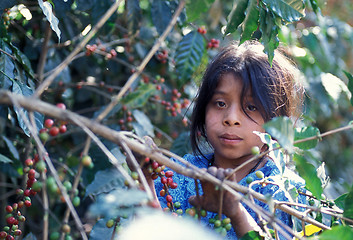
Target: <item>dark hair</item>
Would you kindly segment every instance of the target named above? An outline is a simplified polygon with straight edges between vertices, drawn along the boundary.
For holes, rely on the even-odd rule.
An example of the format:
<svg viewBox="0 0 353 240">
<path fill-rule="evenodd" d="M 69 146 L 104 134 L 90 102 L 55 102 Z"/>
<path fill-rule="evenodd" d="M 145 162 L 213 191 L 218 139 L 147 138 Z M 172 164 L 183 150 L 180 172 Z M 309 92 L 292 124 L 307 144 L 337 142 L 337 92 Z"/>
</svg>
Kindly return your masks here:
<svg viewBox="0 0 353 240">
<path fill-rule="evenodd" d="M 211 61 L 206 70 L 196 98 L 191 119 L 191 131 L 190 135 L 192 148 L 195 153 L 199 153 L 203 155 L 199 147 L 200 139 L 200 134 L 205 138 L 205 120 L 206 108 L 213 95 L 222 76 L 229 73 L 233 73 L 235 77 L 239 77 L 243 82 L 243 86 L 241 94 L 241 101 L 243 101 L 246 93 L 250 90 L 253 98 L 265 122 L 277 116 L 286 116 L 290 117 L 295 116 L 299 117 L 303 99 L 303 87 L 295 81 L 296 79 L 297 70 L 294 66 L 279 50 L 275 50 L 273 61 L 271 66 L 268 60 L 268 56 L 263 52 L 264 48 L 259 42 L 253 41 L 247 41 L 240 45 L 233 43 L 222 49 L 215 58 Z"/>
</svg>

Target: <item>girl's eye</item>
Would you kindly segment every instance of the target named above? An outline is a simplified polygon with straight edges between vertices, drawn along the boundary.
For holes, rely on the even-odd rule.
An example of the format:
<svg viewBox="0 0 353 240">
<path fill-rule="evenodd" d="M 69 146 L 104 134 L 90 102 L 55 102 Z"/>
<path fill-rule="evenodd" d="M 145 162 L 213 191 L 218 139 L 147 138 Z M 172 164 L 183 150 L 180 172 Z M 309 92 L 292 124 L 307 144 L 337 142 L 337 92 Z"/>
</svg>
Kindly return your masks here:
<svg viewBox="0 0 353 240">
<path fill-rule="evenodd" d="M 216 101 L 216 104 L 217 106 L 222 108 L 225 107 L 226 104 L 222 101 Z"/>
<path fill-rule="evenodd" d="M 257 107 L 253 105 L 248 105 L 246 108 L 247 110 L 252 112 L 257 110 Z"/>
</svg>

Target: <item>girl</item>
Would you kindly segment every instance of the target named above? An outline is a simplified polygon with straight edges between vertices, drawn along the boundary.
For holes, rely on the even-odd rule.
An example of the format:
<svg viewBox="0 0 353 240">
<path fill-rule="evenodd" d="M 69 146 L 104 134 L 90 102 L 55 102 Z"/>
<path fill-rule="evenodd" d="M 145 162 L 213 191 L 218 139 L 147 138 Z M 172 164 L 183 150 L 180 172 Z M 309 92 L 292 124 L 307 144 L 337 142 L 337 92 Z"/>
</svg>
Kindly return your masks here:
<svg viewBox="0 0 353 240">
<path fill-rule="evenodd" d="M 302 104 L 303 88 L 295 82 L 295 69 L 290 63 L 279 51 L 275 52 L 274 58 L 271 66 L 261 44 L 254 41 L 247 41 L 239 46 L 235 43 L 224 48 L 209 65 L 204 75 L 193 110 L 191 121 L 191 144 L 195 155 L 183 156 L 186 160 L 200 168 L 207 168 L 210 173 L 222 179 L 227 173 L 227 169 L 234 169 L 252 157 L 252 147 L 258 147 L 262 152 L 268 148 L 253 131 L 264 132 L 262 125 L 276 116 L 298 117 L 299 109 Z M 195 180 L 179 174 L 175 174 L 173 178 L 179 187 L 170 190 L 174 202 L 180 202 L 184 211 L 194 205 L 208 211 L 208 215 L 201 220 L 208 225 L 209 218 L 214 218 L 219 208 L 219 193 L 212 184 L 203 182 L 199 190 L 201 196 L 196 197 Z M 223 200 L 223 214 L 230 219 L 233 229 L 228 232 L 228 237 L 234 239 L 252 230 L 259 230 L 258 219 L 254 211 L 238 201 L 230 193 L 225 193 Z M 250 177 L 257 180 L 255 172 L 259 170 L 263 172 L 265 177 L 275 176 L 281 173 L 270 156 L 264 156 L 256 162 L 251 162 L 236 172 L 232 179 L 242 185 L 247 186 L 246 179 Z M 270 194 L 275 200 L 288 201 L 286 193 L 275 185 L 269 184 L 265 187 L 255 185 L 254 190 L 263 194 Z M 275 215 L 286 224 L 292 226 L 290 215 L 278 210 Z M 207 154 L 202 151 L 202 143 L 204 139 L 212 148 L 212 153 Z M 155 187 L 157 193 L 163 188 L 162 184 L 156 180 Z M 158 197 L 162 207 L 168 206 L 164 197 Z M 256 200 L 255 202 L 268 211 L 268 206 Z M 295 183 L 297 188 L 301 185 Z"/>
</svg>

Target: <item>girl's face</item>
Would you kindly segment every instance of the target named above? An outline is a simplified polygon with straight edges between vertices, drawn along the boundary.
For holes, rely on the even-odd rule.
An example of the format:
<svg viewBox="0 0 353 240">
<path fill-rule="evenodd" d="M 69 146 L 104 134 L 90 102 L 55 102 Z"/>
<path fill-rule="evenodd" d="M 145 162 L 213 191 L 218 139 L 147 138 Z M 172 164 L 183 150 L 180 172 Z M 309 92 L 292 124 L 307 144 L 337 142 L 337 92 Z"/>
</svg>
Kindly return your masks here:
<svg viewBox="0 0 353 240">
<path fill-rule="evenodd" d="M 251 95 L 250 90 L 246 95 L 244 102 L 241 102 L 241 93 L 243 85 L 242 80 L 230 73 L 222 76 L 212 98 L 206 107 L 205 127 L 208 140 L 214 149 L 215 164 L 219 167 L 228 168 L 234 168 L 249 159 L 252 155 L 251 148 L 257 145 L 260 149 L 263 145 L 260 139 L 253 131 L 258 131 L 263 132 L 262 124 L 264 124 L 264 121 L 259 110 L 255 105 Z M 251 119 L 244 113 L 242 106 L 251 118 Z"/>
</svg>

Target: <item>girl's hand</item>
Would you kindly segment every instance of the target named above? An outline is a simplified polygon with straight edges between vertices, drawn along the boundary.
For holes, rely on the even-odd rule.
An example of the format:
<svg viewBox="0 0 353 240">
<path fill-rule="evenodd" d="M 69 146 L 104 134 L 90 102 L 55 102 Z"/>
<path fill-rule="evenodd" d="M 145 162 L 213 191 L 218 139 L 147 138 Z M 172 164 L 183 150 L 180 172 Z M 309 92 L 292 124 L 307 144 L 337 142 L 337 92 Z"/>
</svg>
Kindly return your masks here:
<svg viewBox="0 0 353 240">
<path fill-rule="evenodd" d="M 243 236 L 246 233 L 253 230 L 257 231 L 261 231 L 261 230 L 257 223 L 247 211 L 241 203 L 237 200 L 235 196 L 227 191 L 221 192 L 221 190 L 217 190 L 213 184 L 205 181 L 201 181 L 202 188 L 204 193 L 201 197 L 193 196 L 189 198 L 189 202 L 193 205 L 198 206 L 207 211 L 214 212 L 218 213 L 221 203 L 222 205 L 222 213 L 231 219 L 232 226 L 236 234 L 239 238 Z M 235 176 L 229 176 L 232 170 L 233 169 L 227 169 L 217 168 L 213 166 L 209 168 L 208 167 L 207 172 L 221 180 L 228 176 L 230 181 L 235 181 Z M 223 194 L 223 198 L 222 204 L 221 202 L 221 194 Z"/>
<path fill-rule="evenodd" d="M 204 194 L 198 198 L 197 196 L 193 196 L 189 198 L 189 201 L 192 205 L 199 206 L 207 211 L 219 213 L 218 212 L 221 206 L 221 198 L 222 190 L 220 190 L 211 183 L 207 181 L 201 181 L 201 183 Z M 240 203 L 235 196 L 226 191 L 223 192 L 222 213 L 231 218 L 237 215 L 239 208 Z M 236 180 L 234 175 L 230 176 L 232 169 L 227 169 L 219 168 L 212 166 L 207 169 L 207 172 L 221 180 L 229 176 L 228 181 L 229 180 L 232 181 Z"/>
</svg>

